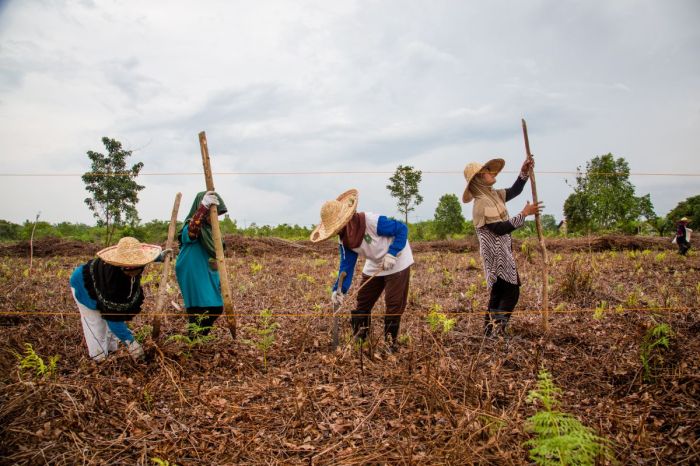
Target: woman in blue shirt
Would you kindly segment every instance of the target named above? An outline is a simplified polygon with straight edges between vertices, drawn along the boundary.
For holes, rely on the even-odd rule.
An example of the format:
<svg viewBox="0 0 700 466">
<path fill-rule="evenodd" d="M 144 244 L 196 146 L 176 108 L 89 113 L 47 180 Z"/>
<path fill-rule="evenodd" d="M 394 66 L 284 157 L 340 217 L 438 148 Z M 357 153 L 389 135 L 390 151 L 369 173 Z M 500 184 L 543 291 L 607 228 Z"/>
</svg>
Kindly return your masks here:
<svg viewBox="0 0 700 466">
<path fill-rule="evenodd" d="M 90 357 L 96 361 L 104 360 L 109 353 L 117 350 L 119 340 L 126 345 L 131 356 L 136 360 L 143 359 L 144 353 L 142 347 L 134 338 L 126 323 L 140 312 L 144 299 L 143 290 L 140 284 L 141 276 L 146 265 L 161 258 L 161 250 L 159 246 L 140 243 L 136 238 L 124 237 L 114 246 L 103 249 L 97 253 L 97 257 L 77 267 L 70 278 L 72 293 L 81 315 L 82 328 Z"/>
</svg>

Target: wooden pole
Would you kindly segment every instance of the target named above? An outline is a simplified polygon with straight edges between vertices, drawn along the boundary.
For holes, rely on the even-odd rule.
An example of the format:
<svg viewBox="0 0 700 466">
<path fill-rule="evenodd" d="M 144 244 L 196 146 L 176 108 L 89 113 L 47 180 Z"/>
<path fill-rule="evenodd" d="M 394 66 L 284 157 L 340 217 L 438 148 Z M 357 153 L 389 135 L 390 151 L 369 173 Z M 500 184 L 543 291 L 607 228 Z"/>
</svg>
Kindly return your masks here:
<svg viewBox="0 0 700 466">
<path fill-rule="evenodd" d="M 543 329 L 545 333 L 548 329 L 548 319 L 549 315 L 548 302 L 548 256 L 542 229 L 540 215 L 538 212 L 535 216 L 535 222 L 541 251 L 543 259 L 542 276 L 543 283 L 542 286 L 542 309 Z M 529 176 L 531 183 L 533 202 L 536 206 L 538 203 L 538 199 L 536 182 L 534 169 L 530 168 Z M 529 140 L 526 121 L 522 118 L 522 126 L 526 152 L 526 157 L 533 157 L 530 148 Z"/>
<path fill-rule="evenodd" d="M 210 222 L 212 229 L 212 235 L 216 253 L 216 258 L 220 279 L 225 318 L 229 329 L 233 339 L 236 339 L 236 320 L 233 311 L 232 298 L 224 256 L 222 237 L 219 225 L 217 206 L 213 204 L 210 208 Z M 215 191 L 206 136 L 205 131 L 199 132 L 199 139 L 207 191 Z"/>
<path fill-rule="evenodd" d="M 171 266 L 171 260 L 172 254 L 169 254 L 164 258 L 163 271 L 160 283 L 153 322 L 152 338 L 157 339 L 160 334 L 160 324 L 161 326 L 160 315 L 164 307 L 166 296 L 167 284 Z M 177 223 L 177 217 L 182 194 L 178 192 L 175 198 L 171 215 L 166 244 L 165 248 L 172 250 L 173 246 Z"/>
</svg>

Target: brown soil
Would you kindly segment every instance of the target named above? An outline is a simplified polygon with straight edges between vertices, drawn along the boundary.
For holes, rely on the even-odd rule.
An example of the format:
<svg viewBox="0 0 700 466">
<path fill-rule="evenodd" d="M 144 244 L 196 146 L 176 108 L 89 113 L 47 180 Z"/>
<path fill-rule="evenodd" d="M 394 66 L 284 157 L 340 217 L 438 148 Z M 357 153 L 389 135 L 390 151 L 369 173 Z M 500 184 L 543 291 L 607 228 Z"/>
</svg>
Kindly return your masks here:
<svg viewBox="0 0 700 466">
<path fill-rule="evenodd" d="M 72 269 L 94 253 L 88 248 L 79 255 L 37 257 L 30 275 L 24 257 L 0 256 L 0 311 L 21 313 L 0 319 L 0 464 L 154 464 L 151 457 L 182 465 L 223 464 L 527 464 L 529 451 L 522 444 L 532 437 L 525 422 L 540 407 L 525 401 L 540 369 L 546 367 L 561 390 L 561 408 L 612 442 L 614 455 L 620 464 L 696 464 L 700 458 L 700 309 L 700 257 L 680 258 L 666 240 L 657 249 L 634 238 L 623 244 L 646 252 L 618 251 L 594 252 L 593 245 L 621 247 L 618 240 L 573 240 L 569 250 L 556 250 L 558 241 L 551 241 L 552 256 L 549 332 L 543 332 L 540 313 L 540 265 L 536 256 L 516 252 L 523 286 L 509 341 L 482 339 L 483 314 L 488 298 L 476 251 L 453 253 L 451 244 L 417 244 L 408 306 L 400 327 L 407 338 L 398 353 L 387 355 L 381 338 L 383 302 L 376 304 L 372 348 L 360 353 L 351 341 L 347 316 L 341 319 L 342 345 L 338 352 L 331 351 L 328 287 L 338 264 L 336 246 L 229 238 L 228 270 L 238 321 L 238 337 L 234 341 L 220 318 L 215 340 L 194 348 L 168 338 L 185 332 L 186 321 L 174 304 L 183 305 L 172 275 L 160 339 L 146 339 L 147 363 L 133 363 L 123 348 L 99 365 L 86 356 L 80 322 L 67 282 Z M 661 351 L 648 380 L 644 381 L 639 354 L 645 332 L 663 322 L 673 329 L 669 350 Z M 262 353 L 249 343 L 259 310 L 271 309 L 280 326 L 264 367 Z M 56 375 L 45 379 L 18 367 L 17 353 L 22 353 L 27 342 L 46 360 L 52 355 L 60 356 Z M 146 305 L 133 324 L 137 331 L 152 322 L 161 264 L 147 268 Z M 454 330 L 445 335 L 431 333 L 424 316 L 437 307 L 457 319 Z M 347 314 L 353 296 L 341 311 Z"/>
</svg>

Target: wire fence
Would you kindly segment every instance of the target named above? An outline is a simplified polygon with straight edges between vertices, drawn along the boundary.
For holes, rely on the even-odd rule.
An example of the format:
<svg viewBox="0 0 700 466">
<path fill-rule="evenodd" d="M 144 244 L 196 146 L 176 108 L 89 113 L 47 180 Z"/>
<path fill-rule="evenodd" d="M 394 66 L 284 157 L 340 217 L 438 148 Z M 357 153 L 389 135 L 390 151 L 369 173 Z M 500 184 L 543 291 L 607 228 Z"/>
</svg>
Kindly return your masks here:
<svg viewBox="0 0 700 466">
<path fill-rule="evenodd" d="M 215 172 L 211 175 L 222 176 L 299 176 L 344 175 L 392 175 L 394 171 L 349 171 L 340 170 L 336 171 L 231 171 Z M 578 175 L 599 176 L 658 176 L 681 177 L 700 177 L 700 173 L 658 172 L 595 172 L 573 171 L 556 171 L 538 170 L 536 175 Z M 108 172 L 100 173 L 87 172 L 83 173 L 0 173 L 0 177 L 80 177 L 84 175 L 95 176 L 135 176 L 130 172 Z M 204 172 L 142 172 L 137 176 L 204 176 Z M 463 171 L 449 170 L 421 170 L 421 174 L 440 175 L 463 175 Z M 517 174 L 520 170 L 502 170 L 501 173 L 508 173 Z"/>
</svg>

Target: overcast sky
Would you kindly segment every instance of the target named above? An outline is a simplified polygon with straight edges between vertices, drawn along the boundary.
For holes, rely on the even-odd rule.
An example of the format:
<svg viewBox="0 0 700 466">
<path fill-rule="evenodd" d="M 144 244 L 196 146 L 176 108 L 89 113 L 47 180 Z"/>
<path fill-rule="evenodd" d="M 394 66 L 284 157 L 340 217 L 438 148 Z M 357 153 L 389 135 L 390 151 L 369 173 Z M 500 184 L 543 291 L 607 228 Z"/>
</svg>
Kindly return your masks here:
<svg viewBox="0 0 700 466">
<path fill-rule="evenodd" d="M 131 161 L 144 163 L 143 173 L 202 172 L 197 132 L 206 130 L 214 172 L 345 171 L 383 171 L 387 174 L 275 176 L 267 175 L 215 175 L 215 184 L 238 224 L 317 223 L 322 202 L 353 186 L 360 190 L 360 210 L 398 216 L 385 185 L 397 164 L 411 165 L 426 172 L 420 189 L 425 199 L 409 220 L 431 219 L 440 195 L 463 192 L 465 163 L 503 157 L 510 172 L 499 175 L 499 186 L 510 186 L 524 157 L 520 118 L 526 118 L 537 163 L 539 192 L 548 212 L 559 219 L 574 176 L 547 172 L 573 172 L 593 157 L 610 152 L 627 160 L 633 173 L 700 173 L 700 1 L 647 1 L 349 1 L 49 1 L 0 1 L 0 174 L 79 174 L 89 169 L 88 150 L 103 152 L 102 135 L 117 139 L 134 152 Z M 43 220 L 94 223 L 80 176 L 22 177 L 0 176 L 0 218 L 19 223 L 40 213 Z M 142 221 L 169 218 L 175 192 L 183 192 L 182 220 L 196 192 L 204 188 L 203 175 L 147 176 L 138 178 L 144 186 L 138 207 Z M 638 195 L 649 193 L 658 214 L 664 215 L 685 197 L 700 194 L 700 177 L 632 176 Z M 529 191 L 509 204 L 510 213 L 517 213 L 528 198 Z M 471 219 L 471 206 L 464 206 L 464 216 Z"/>
</svg>

